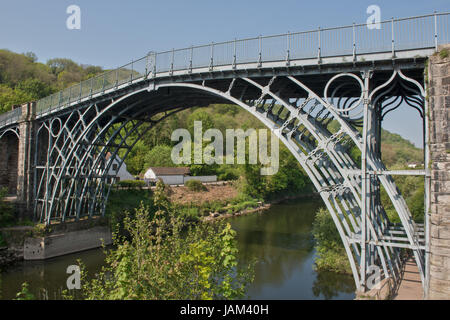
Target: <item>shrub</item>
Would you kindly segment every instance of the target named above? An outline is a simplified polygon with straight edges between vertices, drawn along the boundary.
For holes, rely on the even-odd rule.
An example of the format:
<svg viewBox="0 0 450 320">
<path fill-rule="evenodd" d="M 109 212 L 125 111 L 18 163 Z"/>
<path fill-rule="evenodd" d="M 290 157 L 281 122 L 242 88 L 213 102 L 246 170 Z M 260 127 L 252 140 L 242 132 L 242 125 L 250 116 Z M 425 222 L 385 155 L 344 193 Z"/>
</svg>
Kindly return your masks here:
<svg viewBox="0 0 450 320">
<path fill-rule="evenodd" d="M 322 208 L 317 213 L 313 225 L 313 231 L 312 231 L 315 241 L 315 247 L 317 251 L 317 256 L 315 262 L 315 266 L 316 270 L 332 271 L 334 272 L 351 274 L 351 269 L 350 264 L 339 234 L 330 213 L 326 209 Z"/>
<path fill-rule="evenodd" d="M 442 49 L 439 53 L 441 59 L 445 59 L 446 58 L 449 56 L 449 50 L 447 49 Z"/>
<path fill-rule="evenodd" d="M 185 183 L 185 186 L 191 191 L 197 192 L 202 191 L 206 191 L 207 189 L 202 183 L 201 181 L 197 180 L 193 179 L 195 180 L 190 180 Z"/>
<path fill-rule="evenodd" d="M 140 189 L 146 186 L 146 182 L 142 180 L 122 180 L 124 181 L 119 181 L 116 185 L 123 188 L 134 189 Z"/>
<path fill-rule="evenodd" d="M 227 172 L 226 172 L 219 174 L 218 179 L 220 181 L 226 181 L 237 180 L 239 177 L 233 172 L 229 171 Z"/>
<path fill-rule="evenodd" d="M 88 279 L 83 265 L 81 265 L 82 288 L 79 292 L 85 299 L 140 299 L 190 299 L 238 299 L 245 296 L 247 286 L 253 279 L 254 262 L 247 264 L 238 264 L 237 257 L 238 251 L 235 240 L 235 233 L 228 224 L 196 224 L 186 227 L 183 221 L 175 213 L 162 192 L 155 191 L 154 206 L 158 209 L 153 217 L 149 213 L 149 209 L 143 205 L 135 210 L 134 218 L 127 217 L 123 223 L 130 236 L 128 241 L 115 239 L 116 248 L 107 252 L 106 265 L 93 279 Z M 66 289 L 64 293 L 66 298 L 73 298 Z"/>
<path fill-rule="evenodd" d="M 14 300 L 34 300 L 36 299 L 34 295 L 30 292 L 28 288 L 29 286 L 27 282 L 23 282 L 22 285 L 21 291 L 19 291 L 16 295 L 16 299 Z"/>
</svg>

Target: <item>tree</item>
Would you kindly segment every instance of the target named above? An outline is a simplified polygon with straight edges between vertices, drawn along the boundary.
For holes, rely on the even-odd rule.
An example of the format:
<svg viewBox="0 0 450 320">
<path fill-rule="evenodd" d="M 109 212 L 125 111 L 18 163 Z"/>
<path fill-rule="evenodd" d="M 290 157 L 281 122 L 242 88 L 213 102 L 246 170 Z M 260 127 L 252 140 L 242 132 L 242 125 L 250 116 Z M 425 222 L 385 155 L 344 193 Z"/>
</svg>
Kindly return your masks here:
<svg viewBox="0 0 450 320">
<path fill-rule="evenodd" d="M 194 122 L 197 121 L 201 121 L 202 123 L 202 136 L 205 131 L 209 129 L 214 128 L 214 122 L 210 114 L 204 110 L 200 109 L 196 109 L 188 118 L 188 129 L 191 134 L 192 139 L 194 136 Z"/>
<path fill-rule="evenodd" d="M 11 110 L 12 105 L 17 105 L 28 102 L 33 100 L 33 96 L 26 92 L 19 89 L 13 89 L 5 85 L 0 84 L 0 114 Z"/>
<path fill-rule="evenodd" d="M 62 72 L 64 71 L 73 72 L 79 72 L 81 68 L 78 64 L 73 61 L 69 59 L 61 58 L 55 58 L 47 61 L 47 64 L 50 68 L 53 74 L 58 75 Z"/>
<path fill-rule="evenodd" d="M 148 168 L 149 167 L 172 167 L 177 166 L 172 162 L 171 157 L 172 148 L 170 146 L 166 145 L 159 145 L 154 147 L 145 155 L 144 166 L 144 170 Z"/>
<path fill-rule="evenodd" d="M 29 78 L 25 80 L 20 82 L 19 83 L 15 89 L 24 92 L 35 100 L 41 99 L 42 98 L 48 96 L 54 92 L 53 88 L 52 87 L 38 79 L 33 78 Z"/>
<path fill-rule="evenodd" d="M 34 63 L 35 62 L 39 59 L 38 58 L 36 54 L 32 52 L 26 52 L 24 55 L 28 58 L 29 58 L 30 61 Z"/>
</svg>

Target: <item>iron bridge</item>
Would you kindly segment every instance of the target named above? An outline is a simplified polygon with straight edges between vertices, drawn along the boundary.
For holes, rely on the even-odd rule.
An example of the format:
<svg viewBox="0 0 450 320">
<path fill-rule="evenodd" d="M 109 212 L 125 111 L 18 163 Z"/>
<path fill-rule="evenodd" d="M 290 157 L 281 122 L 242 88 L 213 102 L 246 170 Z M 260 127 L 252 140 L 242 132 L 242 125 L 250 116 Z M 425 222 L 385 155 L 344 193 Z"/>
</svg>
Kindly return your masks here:
<svg viewBox="0 0 450 320">
<path fill-rule="evenodd" d="M 427 285 L 427 269 L 429 235 L 427 230 L 430 188 L 427 105 L 424 72 L 427 58 L 437 51 L 438 45 L 449 43 L 449 13 L 437 13 L 430 15 L 384 21 L 379 29 L 370 29 L 364 24 L 244 39 L 149 54 L 124 66 L 87 80 L 29 105 L 0 115 L 0 139 L 14 137 L 27 139 L 31 156 L 28 204 L 33 209 L 35 219 L 48 224 L 55 220 L 62 221 L 103 214 L 114 177 L 108 175 L 112 160 L 121 150 L 125 150 L 122 162 L 142 136 L 157 123 L 186 108 L 222 103 L 231 103 L 242 107 L 260 120 L 279 138 L 296 158 L 310 178 L 332 217 L 347 253 L 357 288 L 361 292 L 368 288 L 368 277 L 374 265 L 380 269 L 383 278 L 399 280 L 405 248 L 412 253 L 420 272 L 423 284 Z M 424 170 L 388 171 L 381 159 L 381 124 L 384 117 L 404 103 L 411 106 L 411 112 L 418 112 L 423 121 L 424 151 Z M 412 175 L 424 176 L 425 200 L 424 225 L 414 222 L 404 199 L 396 186 L 393 175 Z M 381 189 L 386 192 L 398 215 L 400 223 L 391 222 L 381 203 Z M 361 161 L 356 162 L 348 151 L 355 146 L 361 153 Z"/>
</svg>

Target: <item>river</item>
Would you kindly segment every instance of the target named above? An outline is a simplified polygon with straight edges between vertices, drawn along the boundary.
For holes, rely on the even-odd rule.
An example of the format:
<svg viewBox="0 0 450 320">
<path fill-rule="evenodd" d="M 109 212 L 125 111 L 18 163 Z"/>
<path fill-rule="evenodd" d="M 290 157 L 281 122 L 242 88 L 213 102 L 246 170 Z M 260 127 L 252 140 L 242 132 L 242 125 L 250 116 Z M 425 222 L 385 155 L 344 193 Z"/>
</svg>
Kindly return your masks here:
<svg viewBox="0 0 450 320">
<path fill-rule="evenodd" d="M 258 260 L 255 271 L 255 279 L 249 288 L 248 294 L 250 299 L 355 299 L 355 285 L 351 276 L 337 274 L 330 272 L 317 272 L 313 269 L 315 254 L 311 233 L 314 214 L 320 205 L 317 200 L 313 201 L 303 199 L 286 201 L 275 205 L 265 211 L 237 217 L 230 220 L 233 229 L 237 231 L 240 259 L 244 260 L 255 256 Z M 0 276 L 0 299 L 13 299 L 21 287 L 22 282 L 27 281 L 31 292 L 40 299 L 58 299 L 69 275 L 66 272 L 67 267 L 77 263 L 77 259 L 81 259 L 91 274 L 98 271 L 103 263 L 104 257 L 102 250 L 96 249 L 42 261 L 22 261 L 4 272 Z"/>
</svg>

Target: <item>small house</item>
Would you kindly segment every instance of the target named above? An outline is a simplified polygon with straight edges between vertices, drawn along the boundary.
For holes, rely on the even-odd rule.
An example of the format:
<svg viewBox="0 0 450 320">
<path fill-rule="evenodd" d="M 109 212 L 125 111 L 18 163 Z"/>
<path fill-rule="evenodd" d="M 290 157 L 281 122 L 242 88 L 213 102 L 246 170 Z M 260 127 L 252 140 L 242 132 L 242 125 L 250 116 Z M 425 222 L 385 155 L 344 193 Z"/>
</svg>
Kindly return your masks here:
<svg viewBox="0 0 450 320">
<path fill-rule="evenodd" d="M 165 184 L 172 185 L 180 184 L 184 184 L 185 176 L 189 175 L 190 171 L 188 167 L 151 167 L 144 173 L 144 179 L 147 183 L 159 181 L 157 180 L 161 179 Z"/>
<path fill-rule="evenodd" d="M 125 162 L 121 163 L 122 161 L 120 157 L 116 155 L 113 159 L 112 157 L 111 159 L 112 155 L 109 151 L 105 157 L 108 163 L 111 161 L 108 172 L 107 176 L 112 177 L 116 177 L 116 182 L 122 181 L 125 180 L 135 180 L 135 177 L 128 172 Z M 110 178 L 107 179 L 110 180 Z"/>
</svg>

